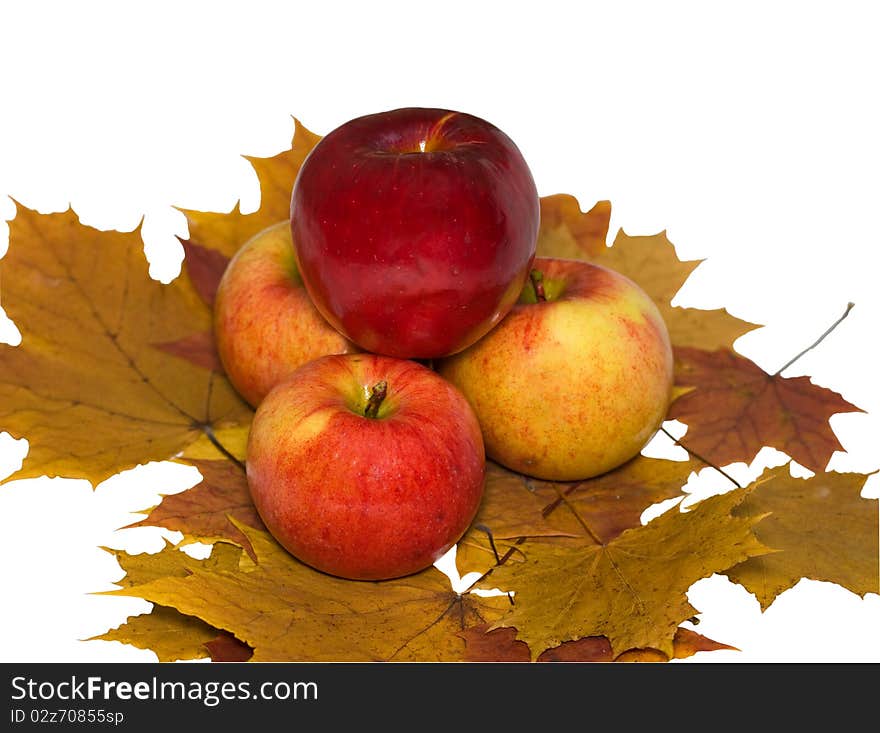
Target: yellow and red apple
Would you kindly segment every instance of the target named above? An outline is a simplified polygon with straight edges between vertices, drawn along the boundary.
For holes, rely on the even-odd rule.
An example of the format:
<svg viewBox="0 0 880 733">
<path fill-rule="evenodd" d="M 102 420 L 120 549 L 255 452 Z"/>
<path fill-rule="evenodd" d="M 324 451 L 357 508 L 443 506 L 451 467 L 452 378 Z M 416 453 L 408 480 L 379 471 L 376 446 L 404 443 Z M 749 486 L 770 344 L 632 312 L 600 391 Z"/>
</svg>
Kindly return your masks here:
<svg viewBox="0 0 880 733">
<path fill-rule="evenodd" d="M 366 351 L 404 358 L 431 359 L 460 351 L 490 331 L 514 304 L 525 282 L 535 253 L 539 218 L 539 199 L 532 174 L 518 146 L 502 131 L 480 117 L 444 109 L 403 108 L 351 119 L 322 138 L 307 156 L 295 180 L 291 200 L 291 227 L 302 278 L 318 310 L 337 330 Z"/>
<path fill-rule="evenodd" d="M 475 515 L 482 497 L 486 456 L 478 421 L 465 397 L 447 381 L 418 362 L 364 353 L 326 356 L 308 362 L 269 392 L 255 412 L 247 447 L 247 479 L 254 504 L 271 534 L 297 559 L 323 572 L 350 579 L 377 580 L 407 575 L 431 566 L 460 539 Z"/>
<path fill-rule="evenodd" d="M 488 457 L 509 468 L 531 476 L 551 480 L 581 480 L 609 471 L 638 454 L 664 421 L 671 398 L 673 379 L 673 355 L 665 322 L 651 298 L 631 280 L 610 269 L 581 261 L 536 257 L 533 266 L 534 277 L 523 290 L 516 304 L 499 325 L 467 350 L 437 362 L 437 372 L 461 390 L 469 400 L 480 422 Z"/>
<path fill-rule="evenodd" d="M 257 234 L 245 243 L 229 262 L 219 284 L 214 304 L 214 334 L 219 357 L 230 382 L 252 406 L 257 406 L 272 387 L 304 363 L 319 356 L 357 351 L 356 347 L 325 321 L 311 302 L 298 271 L 288 221 L 282 221 Z"/>
</svg>

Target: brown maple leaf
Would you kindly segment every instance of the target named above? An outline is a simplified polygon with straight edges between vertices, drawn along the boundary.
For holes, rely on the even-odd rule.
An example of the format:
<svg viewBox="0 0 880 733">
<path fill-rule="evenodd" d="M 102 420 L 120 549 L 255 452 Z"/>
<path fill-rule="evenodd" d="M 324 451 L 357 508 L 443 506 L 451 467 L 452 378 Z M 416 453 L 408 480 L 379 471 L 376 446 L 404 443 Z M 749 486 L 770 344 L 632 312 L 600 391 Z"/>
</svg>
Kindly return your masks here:
<svg viewBox="0 0 880 733">
<path fill-rule="evenodd" d="M 508 541 L 531 537 L 578 537 L 591 544 L 609 541 L 627 529 L 640 526 L 642 513 L 651 505 L 679 496 L 683 497 L 682 488 L 692 474 L 705 466 L 696 460 L 676 461 L 638 456 L 614 470 L 584 481 L 554 482 L 532 479 L 488 461 L 484 496 L 477 517 L 459 544 L 459 562 L 466 572 L 485 572 L 505 555 L 509 557 L 520 552 L 517 543 Z"/>
<path fill-rule="evenodd" d="M 206 305 L 213 307 L 216 294 L 220 282 L 231 258 L 219 251 L 202 246 L 191 241 L 187 240 L 182 242 L 184 249 L 185 255 L 183 264 L 192 283 L 199 296 Z"/>
<path fill-rule="evenodd" d="M 692 474 L 705 467 L 704 463 L 691 459 L 681 461 L 651 458 L 639 455 L 614 470 L 588 480 L 563 484 L 540 483 L 534 489 L 546 502 L 543 510 L 549 521 L 559 528 L 565 528 L 598 544 L 609 542 L 626 530 L 641 526 L 641 517 L 645 510 L 654 504 L 684 495 L 681 490 Z"/>
<path fill-rule="evenodd" d="M 691 348 L 676 348 L 676 384 L 695 388 L 672 402 L 668 417 L 688 424 L 688 432 L 678 443 L 717 466 L 738 462 L 750 463 L 764 446 L 775 447 L 812 471 L 824 470 L 834 451 L 843 449 L 827 421 L 836 413 L 863 411 L 835 392 L 815 384 L 806 376 L 789 378 L 768 374 L 750 360 L 726 350 L 710 352 Z"/>
<path fill-rule="evenodd" d="M 232 635 L 227 632 L 220 632 L 215 638 L 209 641 L 204 644 L 213 662 L 242 662 L 249 661 L 253 655 L 253 649 L 237 639 Z"/>
<path fill-rule="evenodd" d="M 568 641 L 542 652 L 537 658 L 536 662 L 622 662 L 669 661 L 668 657 L 659 651 L 650 649 L 638 649 L 628 650 L 615 656 L 607 638 L 600 636 L 592 636 L 572 641 Z M 467 662 L 529 662 L 531 657 L 527 643 L 516 638 L 516 628 L 503 627 L 488 631 L 486 625 L 470 628 L 462 634 L 467 644 Z M 673 640 L 673 658 L 679 659 L 689 657 L 701 651 L 736 650 L 731 646 L 717 642 L 686 628 L 678 627 Z"/>
<path fill-rule="evenodd" d="M 210 331 L 189 335 L 174 341 L 154 344 L 155 348 L 162 350 L 176 357 L 184 359 L 197 366 L 219 373 L 223 371 L 213 335 Z"/>
<path fill-rule="evenodd" d="M 253 550 L 236 522 L 255 528 L 265 529 L 252 502 L 245 474 L 239 466 L 227 460 L 190 460 L 186 462 L 196 467 L 202 475 L 202 481 L 194 487 L 179 493 L 163 497 L 161 503 L 150 511 L 146 518 L 130 525 L 129 528 L 149 526 L 162 527 L 183 533 L 187 542 L 196 541 L 210 544 L 217 541 L 230 541 L 240 545 L 253 557 Z"/>
<path fill-rule="evenodd" d="M 174 544 L 166 540 L 164 547 L 156 553 L 146 553 L 132 554 L 119 550 L 107 548 L 102 548 L 114 556 L 124 572 L 123 577 L 114 583 L 124 589 L 148 583 L 156 579 L 168 577 L 187 577 L 195 568 L 203 567 L 230 570 L 240 567 L 241 548 L 234 545 L 219 543 L 215 544 L 209 557 L 204 560 L 198 560 L 183 552 Z"/>
</svg>

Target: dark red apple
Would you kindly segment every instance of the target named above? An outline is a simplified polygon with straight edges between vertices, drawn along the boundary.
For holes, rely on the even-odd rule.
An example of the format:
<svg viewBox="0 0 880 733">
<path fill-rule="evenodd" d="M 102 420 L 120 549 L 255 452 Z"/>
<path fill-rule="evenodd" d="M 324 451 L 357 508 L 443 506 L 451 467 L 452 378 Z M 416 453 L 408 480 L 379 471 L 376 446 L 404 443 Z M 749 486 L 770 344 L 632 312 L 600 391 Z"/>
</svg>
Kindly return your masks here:
<svg viewBox="0 0 880 733">
<path fill-rule="evenodd" d="M 271 390 L 257 408 L 249 434 L 246 465 L 249 488 L 257 510 L 272 535 L 295 557 L 319 570 L 348 579 L 379 580 L 411 574 L 431 566 L 460 539 L 475 515 L 483 494 L 485 451 L 477 418 L 463 395 L 435 372 L 414 361 L 371 354 L 326 355 L 305 364 Z"/>
<path fill-rule="evenodd" d="M 535 253 L 539 218 L 539 198 L 531 172 L 519 148 L 503 131 L 479 117 L 444 109 L 405 108 L 358 117 L 329 132 L 310 152 L 296 177 L 291 200 L 291 229 L 303 281 L 318 311 L 340 332 L 366 351 L 404 358 L 429 359 L 462 351 L 492 329 L 514 304 L 525 283 Z"/>
</svg>

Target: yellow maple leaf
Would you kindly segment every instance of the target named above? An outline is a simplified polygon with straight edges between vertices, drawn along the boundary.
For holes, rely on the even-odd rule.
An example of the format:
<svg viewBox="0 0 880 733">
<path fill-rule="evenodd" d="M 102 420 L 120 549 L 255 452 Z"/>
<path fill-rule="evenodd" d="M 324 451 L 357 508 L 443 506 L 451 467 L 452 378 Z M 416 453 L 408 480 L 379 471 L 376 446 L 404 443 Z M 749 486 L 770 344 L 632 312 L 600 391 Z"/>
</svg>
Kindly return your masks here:
<svg viewBox="0 0 880 733">
<path fill-rule="evenodd" d="M 199 437 L 205 426 L 225 426 L 249 419 L 250 410 L 221 374 L 191 361 L 169 357 L 160 346 L 210 329 L 211 314 L 186 278 L 178 278 L 166 286 L 150 278 L 139 229 L 132 232 L 100 231 L 81 224 L 73 211 L 44 215 L 19 205 L 10 226 L 10 246 L 2 262 L 4 307 L 23 335 L 20 346 L 0 345 L 0 427 L 16 437 L 26 437 L 31 448 L 21 470 L 9 477 L 17 479 L 45 475 L 87 479 L 95 484 L 120 471 L 148 461 L 169 459 Z"/>
<path fill-rule="evenodd" d="M 527 643 L 533 660 L 545 650 L 567 641 L 593 636 L 604 636 L 610 642 L 614 655 L 632 649 L 655 649 L 670 658 L 674 655 L 673 640 L 679 624 L 698 613 L 687 600 L 686 592 L 694 582 L 757 555 L 769 552 L 755 537 L 751 528 L 760 517 L 734 517 L 731 511 L 744 500 L 748 491 L 740 489 L 706 499 L 685 513 L 669 510 L 644 526 L 630 529 L 603 545 L 573 540 L 532 538 L 522 546 L 523 562 L 499 565 L 483 582 L 482 587 L 496 586 L 514 592 L 515 606 L 490 628 L 516 627 L 517 637 Z"/>
<path fill-rule="evenodd" d="M 139 597 L 198 618 L 213 627 L 227 631 L 254 649 L 253 661 L 460 661 L 466 650 L 459 633 L 469 626 L 496 619 L 508 599 L 460 596 L 452 590 L 447 577 L 434 568 L 399 580 L 376 582 L 355 582 L 322 574 L 298 562 L 264 532 L 238 524 L 254 549 L 257 561 L 247 567 L 189 566 L 189 573 L 154 578 L 145 583 L 129 585 L 111 593 Z"/>
<path fill-rule="evenodd" d="M 778 595 L 804 578 L 835 583 L 863 597 L 868 593 L 880 593 L 880 538 L 878 534 L 877 499 L 861 498 L 860 493 L 869 476 L 861 473 L 821 472 L 807 479 L 792 477 L 787 465 L 765 471 L 756 483 L 757 489 L 733 512 L 738 515 L 768 515 L 755 527 L 755 533 L 761 542 L 778 551 L 770 555 L 751 558 L 725 572 L 730 579 L 742 585 L 755 595 L 764 611 L 770 606 Z"/>
<path fill-rule="evenodd" d="M 230 257 L 247 241 L 256 234 L 269 226 L 289 218 L 291 193 L 296 176 L 305 158 L 321 137 L 306 128 L 295 118 L 295 129 L 290 149 L 268 158 L 245 156 L 256 172 L 260 188 L 260 205 L 257 211 L 246 214 L 241 213 L 238 203 L 231 212 L 219 213 L 180 209 L 187 219 L 189 231 L 189 242 Z"/>
<path fill-rule="evenodd" d="M 702 260 L 679 261 L 674 247 L 664 232 L 649 236 L 630 236 L 621 230 L 615 238 L 613 244 L 591 259 L 598 264 L 614 269 L 637 283 L 652 299 L 658 307 L 669 331 L 671 343 L 675 346 L 707 349 L 732 348 L 736 339 L 759 326 L 734 317 L 724 309 L 705 310 L 670 305 L 672 300 Z"/>
<path fill-rule="evenodd" d="M 159 662 L 169 662 L 207 658 L 210 654 L 206 645 L 217 638 L 218 630 L 196 618 L 184 615 L 173 609 L 155 605 L 150 612 L 130 617 L 123 624 L 98 636 L 92 637 L 87 640 L 116 641 L 156 653 Z"/>
</svg>

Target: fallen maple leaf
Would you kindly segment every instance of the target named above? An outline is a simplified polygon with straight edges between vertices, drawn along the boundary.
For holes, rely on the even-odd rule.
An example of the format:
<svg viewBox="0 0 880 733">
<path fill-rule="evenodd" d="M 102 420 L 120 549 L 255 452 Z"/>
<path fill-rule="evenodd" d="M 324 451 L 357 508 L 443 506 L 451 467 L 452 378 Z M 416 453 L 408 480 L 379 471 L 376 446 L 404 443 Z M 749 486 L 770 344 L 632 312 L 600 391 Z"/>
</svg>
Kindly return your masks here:
<svg viewBox="0 0 880 733">
<path fill-rule="evenodd" d="M 306 156 L 321 138 L 304 127 L 298 120 L 294 119 L 295 127 L 291 148 L 269 158 L 245 156 L 256 172 L 260 189 L 260 205 L 258 211 L 242 215 L 238 203 L 231 212 L 218 213 L 181 209 L 187 220 L 190 238 L 184 243 L 187 257 L 191 255 L 190 245 L 201 246 L 229 258 L 247 241 L 256 234 L 271 225 L 289 218 L 291 193 L 296 176 Z"/>
<path fill-rule="evenodd" d="M 791 378 L 768 374 L 750 360 L 726 350 L 710 352 L 689 348 L 676 348 L 676 380 L 679 385 L 695 388 L 672 402 L 668 416 L 689 425 L 687 433 L 678 443 L 717 466 L 738 462 L 750 463 L 764 446 L 775 447 L 812 471 L 824 470 L 834 451 L 843 449 L 827 421 L 836 413 L 863 411 L 842 398 L 838 393 L 815 384 L 806 376 Z"/>
<path fill-rule="evenodd" d="M 253 650 L 248 646 L 227 632 L 220 632 L 215 638 L 209 641 L 204 644 L 213 662 L 240 662 L 249 661 L 253 655 Z"/>
<path fill-rule="evenodd" d="M 756 483 L 756 489 L 733 513 L 740 516 L 768 514 L 755 528 L 755 534 L 762 543 L 779 551 L 769 555 L 751 558 L 723 573 L 754 594 L 765 611 L 780 593 L 792 587 L 802 578 L 832 582 L 863 597 L 868 593 L 880 593 L 880 542 L 877 499 L 862 498 L 860 494 L 869 475 L 857 473 L 822 472 L 806 479 L 791 477 L 788 464 L 781 467 L 766 470 Z"/>
<path fill-rule="evenodd" d="M 732 516 L 732 510 L 746 498 L 748 490 L 739 489 L 703 500 L 687 512 L 667 511 L 644 526 L 627 530 L 608 543 L 601 545 L 566 539 L 529 539 L 523 546 L 524 562 L 499 565 L 479 586 L 486 589 L 490 584 L 515 593 L 515 605 L 489 629 L 510 626 L 517 628 L 517 637 L 527 643 L 533 660 L 545 650 L 567 641 L 593 636 L 606 636 L 615 655 L 631 649 L 654 649 L 670 657 L 674 654 L 673 641 L 678 625 L 697 614 L 685 595 L 694 582 L 768 550 L 755 537 L 751 528 L 760 518 Z"/>
<path fill-rule="evenodd" d="M 220 281 L 230 261 L 230 257 L 223 253 L 195 243 L 189 240 L 182 241 L 185 255 L 183 263 L 197 293 L 204 303 L 212 308 Z"/>
<path fill-rule="evenodd" d="M 705 466 L 695 460 L 675 461 L 638 456 L 614 470 L 584 481 L 568 482 L 541 481 L 512 471 L 487 461 L 486 486 L 480 509 L 470 529 L 460 541 L 460 565 L 467 572 L 484 573 L 504 556 L 517 552 L 517 543 L 503 542 L 531 537 L 578 537 L 590 544 L 609 541 L 626 529 L 640 526 L 642 513 L 651 505 L 679 496 L 683 498 L 682 488 L 692 474 Z"/>
<path fill-rule="evenodd" d="M 243 465 L 246 459 L 247 440 L 250 428 L 250 420 L 244 420 L 234 425 L 207 430 L 192 443 L 185 448 L 180 455 L 181 460 L 230 460 L 238 464 Z"/>
<path fill-rule="evenodd" d="M 223 371 L 213 336 L 210 332 L 203 332 L 187 336 L 171 342 L 153 344 L 155 347 L 179 358 L 186 359 L 195 365 L 218 373 Z"/>
<path fill-rule="evenodd" d="M 197 618 L 183 614 L 172 608 L 154 604 L 150 612 L 130 617 L 117 627 L 87 640 L 116 641 L 155 652 L 160 662 L 206 658 L 211 653 L 211 645 L 225 634 Z M 123 589 L 136 587 L 159 579 L 171 577 L 185 577 L 198 568 L 211 568 L 231 571 L 240 567 L 241 548 L 216 542 L 208 559 L 196 560 L 168 541 L 160 552 L 131 555 L 123 551 L 107 549 L 117 560 L 125 574 L 116 584 Z M 228 642 L 224 640 L 216 653 L 231 653 Z"/>
<path fill-rule="evenodd" d="M 123 624 L 89 640 L 114 641 L 132 645 L 137 648 L 154 652 L 160 662 L 201 659 L 210 655 L 209 645 L 218 639 L 218 630 L 196 618 L 184 615 L 173 609 L 155 605 L 150 612 L 130 617 Z"/>
<path fill-rule="evenodd" d="M 164 285 L 150 278 L 139 229 L 132 232 L 104 232 L 82 225 L 72 211 L 43 215 L 19 205 L 10 226 L 10 246 L 2 262 L 4 307 L 23 335 L 20 346 L 0 345 L 0 426 L 15 437 L 28 439 L 30 450 L 22 468 L 6 480 L 48 475 L 87 479 L 95 484 L 123 470 L 151 460 L 167 460 L 195 440 L 206 426 L 223 426 L 248 418 L 250 411 L 221 374 L 187 360 L 170 358 L 162 349 L 210 328 L 211 315 L 185 277 Z"/>
<path fill-rule="evenodd" d="M 472 532 L 490 533 L 496 538 L 516 539 L 522 537 L 549 536 L 572 536 L 571 532 L 557 528 L 548 522 L 544 509 L 547 503 L 546 497 L 535 491 L 535 486 L 544 483 L 511 471 L 491 461 L 487 461 L 483 497 L 477 514 L 472 525 Z"/>
<path fill-rule="evenodd" d="M 150 510 L 146 518 L 130 525 L 129 528 L 149 526 L 162 527 L 183 533 L 186 543 L 196 541 L 209 544 L 219 541 L 228 541 L 241 545 L 253 558 L 253 551 L 245 535 L 240 531 L 236 522 L 258 529 L 265 529 L 252 501 L 244 471 L 238 466 L 227 460 L 190 460 L 186 462 L 196 467 L 202 475 L 202 481 L 188 490 L 164 497 L 159 505 Z"/>
<path fill-rule="evenodd" d="M 119 550 L 103 548 L 114 556 L 124 572 L 123 577 L 115 583 L 124 589 L 147 583 L 158 578 L 171 577 L 185 577 L 199 567 L 207 567 L 226 570 L 233 570 L 240 567 L 241 547 L 223 543 L 214 544 L 210 557 L 204 560 L 197 560 L 179 549 L 167 539 L 164 547 L 156 553 L 140 553 L 132 555 Z"/>
<path fill-rule="evenodd" d="M 658 307 L 669 331 L 671 341 L 674 346 L 693 347 L 705 349 L 732 348 L 736 339 L 759 326 L 733 316 L 724 309 L 705 310 L 671 305 L 671 301 L 702 260 L 682 261 L 678 259 L 674 246 L 668 239 L 665 232 L 650 236 L 629 236 L 621 230 L 616 236 L 612 245 L 590 259 L 596 263 L 610 268 L 632 279 L 649 295 Z"/>
<path fill-rule="evenodd" d="M 559 646 L 547 649 L 537 657 L 536 662 L 623 662 L 668 661 L 668 657 L 659 651 L 650 649 L 628 650 L 615 656 L 607 637 L 593 636 L 563 643 Z M 529 662 L 531 657 L 527 643 L 516 639 L 516 629 L 508 627 L 496 628 L 490 632 L 484 626 L 470 628 L 462 634 L 467 644 L 467 662 Z M 690 657 L 700 651 L 731 650 L 736 648 L 712 640 L 688 629 L 680 627 L 676 630 L 673 642 L 673 657 L 678 659 Z"/>
<path fill-rule="evenodd" d="M 599 255 L 607 246 L 606 241 L 610 219 L 611 205 L 609 201 L 599 201 L 586 213 L 582 212 L 576 197 L 566 194 L 555 194 L 540 198 L 540 224 L 536 248 L 538 256 L 548 256 L 575 259 L 591 258 Z"/>
<path fill-rule="evenodd" d="M 619 272 L 637 283 L 654 301 L 666 323 L 673 345 L 707 349 L 732 348 L 736 339 L 759 326 L 733 316 L 725 309 L 707 310 L 670 305 L 672 300 L 702 260 L 680 261 L 674 246 L 663 232 L 648 236 L 630 236 L 620 229 L 611 246 L 605 245 L 611 210 L 609 201 L 599 201 L 589 212 L 583 213 L 575 197 L 563 194 L 541 198 L 541 221 L 537 249 L 538 256 L 587 260 Z"/>
<path fill-rule="evenodd" d="M 588 480 L 567 484 L 552 484 L 548 482 L 535 485 L 535 491 L 546 503 L 543 510 L 549 521 L 561 529 L 565 528 L 596 543 L 608 543 L 625 530 L 641 526 L 641 514 L 654 504 L 684 495 L 681 489 L 692 475 L 706 466 L 701 462 L 691 459 L 681 461 L 651 458 L 640 455 L 614 470 Z"/>
<path fill-rule="evenodd" d="M 444 574 L 433 568 L 399 580 L 378 583 L 344 580 L 320 573 L 295 560 L 266 533 L 239 524 L 255 551 L 256 562 L 248 567 L 188 566 L 190 573 L 155 578 L 143 584 L 133 584 L 110 593 L 140 597 L 200 619 L 215 628 L 226 630 L 254 650 L 253 661 L 460 661 L 466 648 L 459 633 L 468 627 L 496 619 L 508 599 L 456 594 Z"/>
</svg>

